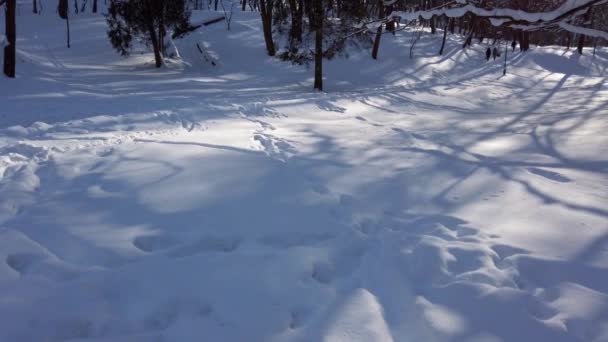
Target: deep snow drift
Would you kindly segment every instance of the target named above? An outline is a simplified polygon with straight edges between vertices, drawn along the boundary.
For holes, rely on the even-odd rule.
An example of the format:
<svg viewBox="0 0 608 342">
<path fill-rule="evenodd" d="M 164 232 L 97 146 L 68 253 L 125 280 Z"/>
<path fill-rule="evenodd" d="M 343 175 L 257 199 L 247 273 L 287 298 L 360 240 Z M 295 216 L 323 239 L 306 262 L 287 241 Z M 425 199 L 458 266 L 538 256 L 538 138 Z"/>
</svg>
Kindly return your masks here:
<svg viewBox="0 0 608 342">
<path fill-rule="evenodd" d="M 410 34 L 383 37 L 379 61 L 371 61 L 368 51 L 325 64 L 327 93 L 312 93 L 312 71 L 266 58 L 257 14 L 236 14 L 230 32 L 220 23 L 175 42 L 183 58 L 155 71 L 148 53 L 121 59 L 106 41 L 104 18 L 82 15 L 72 18 L 73 48 L 64 48 L 64 23 L 49 12 L 36 17 L 23 11 L 19 18 L 18 79 L 0 78 L 0 341 L 575 341 L 608 341 L 608 52 L 602 49 L 595 58 L 552 48 L 537 48 L 525 54 L 509 54 L 509 75 L 502 77 L 502 62 L 484 63 L 485 44 L 462 51 L 459 41 L 450 41 L 444 57 L 436 56 L 441 39 L 425 33 L 415 49 L 415 59 L 409 59 Z M 198 42 L 220 65 L 210 67 L 195 49 Z"/>
</svg>

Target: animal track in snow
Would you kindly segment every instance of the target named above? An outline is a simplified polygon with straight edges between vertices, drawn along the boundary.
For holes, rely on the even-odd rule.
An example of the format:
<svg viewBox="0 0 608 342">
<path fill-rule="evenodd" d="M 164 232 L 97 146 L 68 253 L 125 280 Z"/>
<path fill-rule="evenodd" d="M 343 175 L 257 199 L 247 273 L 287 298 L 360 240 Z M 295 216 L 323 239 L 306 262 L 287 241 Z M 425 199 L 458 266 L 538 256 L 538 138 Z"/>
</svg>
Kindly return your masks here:
<svg viewBox="0 0 608 342">
<path fill-rule="evenodd" d="M 209 252 L 218 252 L 227 253 L 235 251 L 239 246 L 242 240 L 232 237 L 206 237 L 194 242 L 178 247 L 172 250 L 168 253 L 169 256 L 178 258 L 191 256 L 202 253 Z"/>
<path fill-rule="evenodd" d="M 504 259 L 514 255 L 521 254 L 526 254 L 527 252 L 526 250 L 506 245 L 499 244 L 491 247 L 498 255 L 501 259 Z"/>
<path fill-rule="evenodd" d="M 317 244 L 334 238 L 334 236 L 329 234 L 307 234 L 292 232 L 288 233 L 276 234 L 266 236 L 259 239 L 258 238 L 258 242 L 264 245 L 277 248 L 288 248 L 300 246 L 308 246 Z"/>
<path fill-rule="evenodd" d="M 162 111 L 155 114 L 155 116 L 162 119 L 165 123 L 170 124 L 176 124 L 181 125 L 183 129 L 187 130 L 189 132 L 193 131 L 194 129 L 198 129 L 202 128 L 201 124 L 190 118 L 186 118 L 182 115 L 169 111 Z"/>
<path fill-rule="evenodd" d="M 269 157 L 285 162 L 290 158 L 293 153 L 294 149 L 292 145 L 286 140 L 268 134 L 262 133 L 257 133 L 253 135 L 253 139 Z"/>
<path fill-rule="evenodd" d="M 32 266 L 39 263 L 47 258 L 47 256 L 42 254 L 36 253 L 16 253 L 10 254 L 6 257 L 6 264 L 21 275 L 25 275 Z"/>
<path fill-rule="evenodd" d="M 302 315 L 299 311 L 295 310 L 290 312 L 290 317 L 289 328 L 292 329 L 296 329 L 301 326 L 302 322 Z"/>
<path fill-rule="evenodd" d="M 322 284 L 327 284 L 331 283 L 331 282 L 334 277 L 334 269 L 332 265 L 328 263 L 322 262 L 321 263 L 317 263 L 313 265 L 312 278 L 318 282 Z"/>
<path fill-rule="evenodd" d="M 175 245 L 177 242 L 171 238 L 165 236 L 153 235 L 144 235 L 136 237 L 133 241 L 133 245 L 142 251 L 147 252 L 153 252 L 167 249 Z"/>
<path fill-rule="evenodd" d="M 285 115 L 279 113 L 274 109 L 267 106 L 261 102 L 253 102 L 255 103 L 244 105 L 237 105 L 237 109 L 243 117 L 248 117 L 252 116 L 257 117 L 261 116 L 272 117 L 285 117 Z"/>
<path fill-rule="evenodd" d="M 210 315 L 213 310 L 211 306 L 194 298 L 176 298 L 161 305 L 150 314 L 143 319 L 143 324 L 147 329 L 156 331 L 160 330 L 164 330 L 168 328 L 178 320 L 180 316 L 197 317 L 202 317 Z"/>
</svg>

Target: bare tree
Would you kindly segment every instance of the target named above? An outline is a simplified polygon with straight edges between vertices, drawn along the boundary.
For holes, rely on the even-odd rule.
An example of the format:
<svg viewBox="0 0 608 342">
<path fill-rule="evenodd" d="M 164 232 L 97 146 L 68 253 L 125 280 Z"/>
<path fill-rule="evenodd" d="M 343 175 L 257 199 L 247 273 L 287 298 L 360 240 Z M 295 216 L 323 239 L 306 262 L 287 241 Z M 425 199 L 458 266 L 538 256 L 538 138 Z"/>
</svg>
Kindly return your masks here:
<svg viewBox="0 0 608 342">
<path fill-rule="evenodd" d="M 323 0 L 313 0 L 314 21 L 315 29 L 315 70 L 314 85 L 314 89 L 321 91 L 323 90 L 323 70 L 322 66 L 323 60 L 323 27 L 324 15 Z"/>
<path fill-rule="evenodd" d="M 67 47 L 70 48 L 70 32 L 69 17 L 68 0 L 59 0 L 58 9 L 58 13 L 61 18 L 65 20 L 66 20 L 67 36 Z"/>
<path fill-rule="evenodd" d="M 266 46 L 267 52 L 269 56 L 275 56 L 276 50 L 272 36 L 272 16 L 273 10 L 274 0 L 259 0 L 260 8 L 260 12 L 262 19 L 264 37 Z"/>
<path fill-rule="evenodd" d="M 231 28 L 231 22 L 233 15 L 234 8 L 234 4 L 232 1 L 232 0 L 230 2 L 230 7 L 229 11 L 227 11 L 224 3 L 224 0 L 221 0 L 221 5 L 224 15 L 225 20 L 227 25 L 227 30 L 230 30 Z"/>
<path fill-rule="evenodd" d="M 16 0 L 0 0 L 0 6 L 4 3 L 6 4 L 5 9 L 5 29 L 7 44 L 4 48 L 4 59 L 3 70 L 5 75 L 10 78 L 15 78 L 16 70 Z"/>
</svg>

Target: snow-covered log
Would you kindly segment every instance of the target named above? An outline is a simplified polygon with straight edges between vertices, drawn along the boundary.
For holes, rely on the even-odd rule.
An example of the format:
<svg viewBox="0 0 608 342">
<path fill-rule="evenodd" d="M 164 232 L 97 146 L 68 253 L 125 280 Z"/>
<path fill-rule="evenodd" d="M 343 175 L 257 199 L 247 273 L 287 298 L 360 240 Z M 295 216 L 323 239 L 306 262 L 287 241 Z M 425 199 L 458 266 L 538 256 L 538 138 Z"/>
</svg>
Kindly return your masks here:
<svg viewBox="0 0 608 342">
<path fill-rule="evenodd" d="M 407 21 L 415 20 L 419 18 L 430 19 L 434 16 L 445 16 L 453 18 L 461 17 L 469 13 L 473 14 L 479 17 L 488 18 L 493 26 L 516 26 L 518 29 L 531 30 L 554 25 L 571 32 L 584 34 L 588 36 L 608 39 L 608 32 L 590 28 L 584 28 L 573 24 L 569 21 L 574 18 L 585 13 L 590 7 L 608 3 L 608 0 L 568 0 L 554 10 L 542 12 L 530 12 L 508 8 L 498 8 L 490 9 L 479 7 L 465 0 L 458 0 L 451 3 L 459 5 L 456 7 L 450 7 L 444 6 L 428 10 L 422 10 L 410 12 L 398 11 L 392 12 L 391 17 Z M 396 0 L 383 0 L 386 6 L 393 4 Z"/>
</svg>

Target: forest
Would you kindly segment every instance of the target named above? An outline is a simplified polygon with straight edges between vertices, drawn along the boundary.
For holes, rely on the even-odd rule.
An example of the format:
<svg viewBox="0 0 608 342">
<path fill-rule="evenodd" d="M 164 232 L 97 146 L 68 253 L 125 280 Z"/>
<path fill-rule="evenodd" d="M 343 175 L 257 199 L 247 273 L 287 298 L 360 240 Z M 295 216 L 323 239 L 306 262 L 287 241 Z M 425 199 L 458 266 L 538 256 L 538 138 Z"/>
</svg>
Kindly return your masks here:
<svg viewBox="0 0 608 342">
<path fill-rule="evenodd" d="M 542 0 L 538 1 L 520 0 L 491 1 L 483 0 L 414 0 L 380 0 L 376 1 L 308 0 L 242 0 L 240 4 L 219 0 L 200 1 L 134 0 L 110 1 L 108 12 L 108 35 L 114 47 L 122 54 L 127 54 L 134 35 L 141 35 L 154 52 L 156 67 L 161 67 L 168 48 L 167 29 L 174 39 L 202 26 L 189 22 L 189 10 L 212 9 L 216 11 L 221 7 L 225 20 L 230 21 L 235 5 L 242 11 L 254 11 L 260 14 L 267 53 L 270 57 L 278 54 L 281 59 L 301 63 L 314 60 L 315 79 L 313 88 L 323 90 L 322 60 L 326 58 L 333 58 L 352 40 L 373 41 L 371 56 L 376 60 L 383 33 L 394 33 L 409 27 L 429 27 L 432 34 L 437 34 L 437 27 L 441 27 L 444 33 L 439 54 L 443 54 L 447 33 L 466 36 L 463 49 L 472 44 L 473 39 L 478 39 L 480 43 L 489 38 L 494 46 L 497 41 L 511 41 L 512 46 L 519 45 L 521 51 L 527 51 L 530 45 L 559 45 L 569 49 L 573 45 L 581 55 L 585 46 L 597 47 L 608 40 L 608 6 L 606 0 Z M 16 0 L 1 0 L 0 6 L 5 2 L 6 43 L 4 57 L 4 73 L 9 77 L 15 77 L 16 22 Z M 57 14 L 67 22 L 67 44 L 69 48 L 69 27 L 68 0 L 60 0 L 57 6 Z M 87 0 L 74 0 L 73 8 L 76 15 L 87 10 Z M 33 14 L 43 10 L 39 0 L 32 0 Z M 92 13 L 98 13 L 98 0 L 93 0 L 90 6 Z M 273 36 L 275 32 L 286 35 L 286 39 Z M 281 41 L 286 41 L 285 46 L 276 46 Z M 310 49 L 311 41 L 314 41 L 314 49 Z"/>
</svg>

